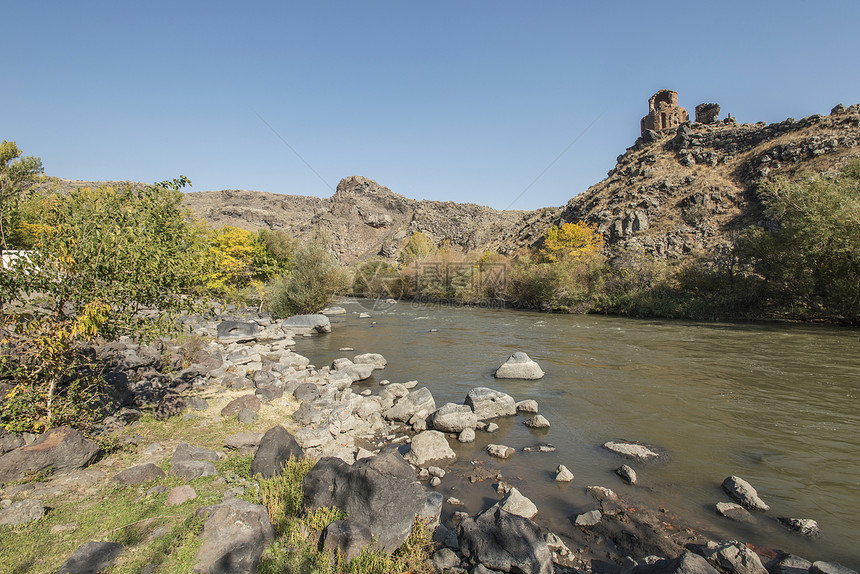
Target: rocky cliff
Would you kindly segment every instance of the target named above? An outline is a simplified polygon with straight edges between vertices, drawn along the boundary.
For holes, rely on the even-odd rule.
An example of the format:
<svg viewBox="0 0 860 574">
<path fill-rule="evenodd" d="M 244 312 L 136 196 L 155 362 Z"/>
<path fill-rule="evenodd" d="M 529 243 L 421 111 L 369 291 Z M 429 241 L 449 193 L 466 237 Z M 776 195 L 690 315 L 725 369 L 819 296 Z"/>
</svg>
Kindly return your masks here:
<svg viewBox="0 0 860 574">
<path fill-rule="evenodd" d="M 789 119 L 775 124 L 736 124 L 730 121 L 686 124 L 662 132 L 647 131 L 621 156 L 607 178 L 569 201 L 561 216 L 562 222 L 583 220 L 598 225 L 611 249 L 638 249 L 664 257 L 680 257 L 688 253 L 708 251 L 727 241 L 742 228 L 761 220 L 760 206 L 755 195 L 756 186 L 765 178 L 776 175 L 793 176 L 801 172 L 820 172 L 837 169 L 860 154 L 860 109 L 860 104 L 847 108 L 841 105 L 834 108 L 829 116 L 814 115 L 800 120 Z"/>
<path fill-rule="evenodd" d="M 320 229 L 330 237 L 335 251 L 343 264 L 378 255 L 392 260 L 413 231 L 421 231 L 437 243 L 447 242 L 466 251 L 489 249 L 503 254 L 538 245 L 550 226 L 573 221 L 593 222 L 605 236 L 607 255 L 622 249 L 642 250 L 660 257 L 677 258 L 693 253 L 710 251 L 729 241 L 741 229 L 762 220 L 755 188 L 766 177 L 837 169 L 860 154 L 860 104 L 849 107 L 836 106 L 828 116 L 816 115 L 799 120 L 790 119 L 774 124 L 741 124 L 707 115 L 706 123 L 694 122 L 659 131 L 645 130 L 640 138 L 620 156 L 607 178 L 572 198 L 565 207 L 525 211 L 499 211 L 481 205 L 408 199 L 365 177 L 351 176 L 341 180 L 330 199 L 239 190 L 187 192 L 184 203 L 199 217 L 216 227 L 230 225 L 252 230 L 262 228 L 279 229 L 300 238 Z M 62 186 L 99 184 L 57 179 Z"/>
</svg>

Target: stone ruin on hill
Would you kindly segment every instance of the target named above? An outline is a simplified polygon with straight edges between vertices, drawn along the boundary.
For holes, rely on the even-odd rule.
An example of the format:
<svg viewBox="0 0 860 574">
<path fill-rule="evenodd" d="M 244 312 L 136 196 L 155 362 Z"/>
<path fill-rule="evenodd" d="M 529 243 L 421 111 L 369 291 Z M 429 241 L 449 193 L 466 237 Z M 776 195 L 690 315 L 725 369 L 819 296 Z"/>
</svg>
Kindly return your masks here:
<svg viewBox="0 0 860 574">
<path fill-rule="evenodd" d="M 647 130 L 659 131 L 676 127 L 689 121 L 689 115 L 686 109 L 678 106 L 677 102 L 678 94 L 674 91 L 666 89 L 656 92 L 649 100 L 649 113 L 641 119 L 641 132 L 644 136 Z"/>
</svg>

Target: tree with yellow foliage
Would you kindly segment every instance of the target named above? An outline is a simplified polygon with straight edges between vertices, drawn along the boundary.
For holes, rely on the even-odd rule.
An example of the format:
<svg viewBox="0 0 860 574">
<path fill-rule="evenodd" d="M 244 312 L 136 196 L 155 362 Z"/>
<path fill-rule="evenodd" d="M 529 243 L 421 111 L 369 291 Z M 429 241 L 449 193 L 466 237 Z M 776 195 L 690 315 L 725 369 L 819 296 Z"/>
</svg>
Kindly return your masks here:
<svg viewBox="0 0 860 574">
<path fill-rule="evenodd" d="M 584 262 L 590 260 L 599 254 L 603 246 L 603 238 L 594 224 L 589 224 L 582 222 L 572 222 L 551 228 L 545 238 L 541 254 L 543 258 L 550 262 L 573 261 Z"/>
</svg>

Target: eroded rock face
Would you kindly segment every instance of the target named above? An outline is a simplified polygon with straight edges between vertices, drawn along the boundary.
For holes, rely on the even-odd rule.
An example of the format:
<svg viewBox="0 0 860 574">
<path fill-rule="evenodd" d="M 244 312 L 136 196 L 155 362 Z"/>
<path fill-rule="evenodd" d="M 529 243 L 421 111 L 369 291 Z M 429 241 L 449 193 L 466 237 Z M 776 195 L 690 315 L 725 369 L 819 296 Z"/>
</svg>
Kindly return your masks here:
<svg viewBox="0 0 860 574">
<path fill-rule="evenodd" d="M 496 505 L 474 518 L 468 517 L 459 524 L 458 531 L 460 549 L 464 556 L 474 564 L 482 564 L 488 568 L 503 572 L 520 572 L 524 574 L 551 574 L 553 570 L 551 553 L 537 525 L 529 519 L 504 511 Z"/>
<path fill-rule="evenodd" d="M 232 498 L 221 504 L 199 509 L 197 514 L 208 515 L 201 534 L 202 543 L 195 557 L 196 561 L 193 572 L 201 574 L 256 574 L 264 548 L 274 539 L 275 534 L 265 507 L 261 505 L 256 505 L 240 499 Z"/>
<path fill-rule="evenodd" d="M 369 528 L 377 548 L 386 552 L 391 552 L 406 540 L 415 518 L 426 504 L 425 490 L 414 480 L 414 471 L 395 448 L 385 448 L 378 455 L 359 460 L 351 466 L 339 459 L 331 457 L 320 459 L 303 481 L 303 501 L 306 508 L 335 506 L 345 511 L 348 516 L 347 521 L 363 524 Z"/>
<path fill-rule="evenodd" d="M 37 473 L 52 467 L 54 471 L 70 471 L 86 467 L 94 460 L 99 451 L 98 445 L 70 427 L 63 426 L 48 431 L 31 444 L 14 450 L 0 457 L 0 483 L 21 480 L 28 474 Z"/>
</svg>

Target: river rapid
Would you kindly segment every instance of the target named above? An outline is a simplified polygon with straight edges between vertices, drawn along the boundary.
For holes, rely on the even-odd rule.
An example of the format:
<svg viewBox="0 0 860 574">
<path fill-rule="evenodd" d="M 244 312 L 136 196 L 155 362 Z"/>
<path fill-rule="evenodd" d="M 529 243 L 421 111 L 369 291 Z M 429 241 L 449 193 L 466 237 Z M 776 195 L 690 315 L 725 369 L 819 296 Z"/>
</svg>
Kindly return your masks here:
<svg viewBox="0 0 860 574">
<path fill-rule="evenodd" d="M 539 522 L 559 532 L 572 529 L 574 516 L 595 507 L 584 486 L 595 484 L 611 488 L 628 501 L 662 507 L 713 539 L 734 538 L 766 548 L 777 548 L 813 560 L 835 561 L 860 570 L 860 332 L 853 329 L 758 323 L 706 323 L 670 320 L 641 320 L 589 315 L 554 315 L 515 310 L 448 307 L 401 302 L 384 306 L 368 300 L 345 300 L 346 315 L 332 316 L 332 334 L 299 339 L 296 350 L 321 367 L 339 357 L 368 352 L 383 353 L 389 366 L 353 388 L 379 390 L 378 380 L 417 381 L 431 390 L 438 408 L 447 402 L 462 403 L 470 388 L 484 385 L 508 393 L 518 400 L 535 399 L 552 428 L 538 431 L 525 427 L 521 416 L 497 419 L 501 429 L 493 435 L 479 431 L 477 442 L 465 446 L 451 440 L 458 457 L 457 468 L 476 466 L 496 469 L 539 507 Z M 732 473 L 749 481 L 772 509 L 748 525 L 732 522 L 716 513 L 715 503 L 730 500 L 719 485 Z M 438 489 L 446 496 L 457 496 L 472 515 L 498 500 L 490 480 L 471 485 L 451 474 Z M 514 351 L 523 351 L 542 366 L 547 375 L 539 381 L 495 380 L 493 371 Z M 664 461 L 644 465 L 622 459 L 600 447 L 610 439 L 625 439 L 657 447 L 668 454 Z M 775 517 L 815 518 L 822 534 L 811 541 L 783 529 Z M 491 459 L 483 449 L 491 442 L 516 447 L 517 453 L 508 462 Z M 636 469 L 640 483 L 628 487 L 613 472 L 625 461 Z M 559 485 L 553 481 L 558 463 L 567 466 L 576 477 L 572 484 Z M 558 450 L 550 453 L 525 453 L 519 449 L 540 443 L 550 443 Z M 371 318 L 358 318 L 358 312 L 370 312 Z"/>
</svg>

